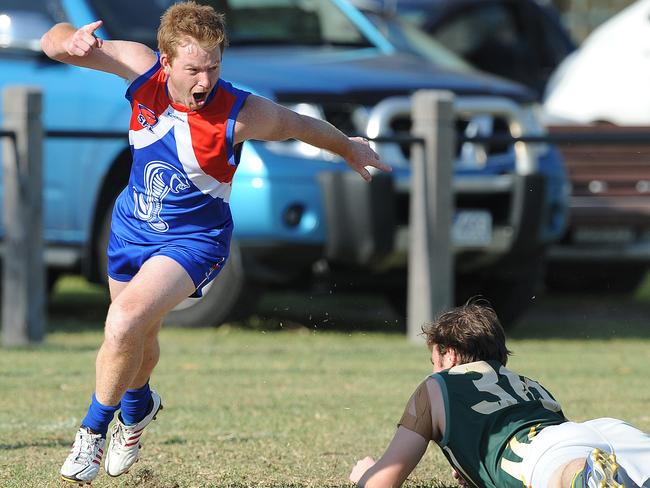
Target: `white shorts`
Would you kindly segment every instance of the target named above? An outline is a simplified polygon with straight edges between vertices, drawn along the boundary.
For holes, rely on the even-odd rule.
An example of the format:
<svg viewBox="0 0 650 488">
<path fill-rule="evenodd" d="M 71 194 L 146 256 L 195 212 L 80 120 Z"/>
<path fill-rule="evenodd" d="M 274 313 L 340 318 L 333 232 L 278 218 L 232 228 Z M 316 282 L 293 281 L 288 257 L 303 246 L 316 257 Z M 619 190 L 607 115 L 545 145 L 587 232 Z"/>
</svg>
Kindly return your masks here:
<svg viewBox="0 0 650 488">
<path fill-rule="evenodd" d="M 569 422 L 544 428 L 532 441 L 527 451 L 521 466 L 526 485 L 533 488 L 547 488 L 550 480 L 556 469 L 574 459 L 587 457 L 594 448 L 599 448 L 607 452 L 615 452 L 619 464 L 626 472 L 628 477 L 639 487 L 650 488 L 650 435 L 645 433 L 621 420 L 610 418 L 602 418 L 579 423 Z"/>
</svg>

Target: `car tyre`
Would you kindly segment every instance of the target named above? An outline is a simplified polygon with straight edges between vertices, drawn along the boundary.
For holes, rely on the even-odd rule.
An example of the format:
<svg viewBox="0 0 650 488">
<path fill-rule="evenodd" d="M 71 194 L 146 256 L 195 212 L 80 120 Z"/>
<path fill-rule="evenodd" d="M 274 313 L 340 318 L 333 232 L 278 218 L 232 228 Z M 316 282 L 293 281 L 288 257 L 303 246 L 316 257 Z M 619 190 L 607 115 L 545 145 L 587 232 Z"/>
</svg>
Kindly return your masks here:
<svg viewBox="0 0 650 488">
<path fill-rule="evenodd" d="M 199 298 L 188 298 L 182 302 L 167 315 L 164 321 L 165 325 L 185 328 L 216 327 L 228 321 L 244 320 L 252 314 L 261 294 L 261 287 L 252 284 L 247 279 L 243 264 L 241 252 L 237 242 L 233 238 L 230 248 L 230 255 L 224 267 L 215 279 L 203 289 L 203 296 Z M 107 274 L 107 250 L 110 233 L 110 226 L 112 211 L 112 205 L 106 211 L 97 244 L 96 254 L 99 261 L 99 268 L 105 281 Z"/>
<path fill-rule="evenodd" d="M 240 249 L 237 242 L 232 240 L 230 250 L 230 255 L 224 267 L 213 281 L 203 288 L 203 296 L 199 298 L 187 298 L 166 316 L 165 325 L 188 328 L 209 327 L 217 327 L 226 322 L 244 320 L 252 314 L 261 294 L 261 288 L 252 284 L 247 281 Z"/>
</svg>

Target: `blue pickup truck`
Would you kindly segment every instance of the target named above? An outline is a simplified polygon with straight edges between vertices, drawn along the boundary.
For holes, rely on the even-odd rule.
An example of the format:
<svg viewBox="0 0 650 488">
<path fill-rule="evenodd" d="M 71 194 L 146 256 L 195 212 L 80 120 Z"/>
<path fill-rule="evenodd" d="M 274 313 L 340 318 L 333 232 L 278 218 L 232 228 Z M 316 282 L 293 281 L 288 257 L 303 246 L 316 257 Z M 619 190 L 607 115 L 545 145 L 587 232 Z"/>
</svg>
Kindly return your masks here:
<svg viewBox="0 0 650 488">
<path fill-rule="evenodd" d="M 338 158 L 297 141 L 245 143 L 231 198 L 235 228 L 230 262 L 200 300 L 188 299 L 170 314 L 168 322 L 182 326 L 217 325 L 228 319 L 248 313 L 260 291 L 268 287 L 301 289 L 323 280 L 338 288 L 371 289 L 400 305 L 405 305 L 409 196 L 409 148 L 395 143 L 376 143 L 376 149 L 395 170 L 389 175 L 378 175 L 368 186 Z M 454 92 L 458 136 L 542 134 L 531 93 L 522 87 L 475 71 L 441 49 L 439 62 L 427 62 L 403 52 L 345 0 L 220 0 L 205 2 L 226 13 L 231 41 L 223 59 L 223 77 L 239 86 L 313 116 L 328 120 L 345 132 L 375 138 L 402 134 L 410 130 L 410 95 L 417 89 L 442 89 Z M 131 108 L 123 96 L 127 85 L 115 76 L 51 62 L 40 50 L 38 39 L 55 22 L 66 21 L 79 26 L 100 18 L 105 22 L 100 37 L 137 40 L 155 48 L 155 28 L 169 1 L 36 0 L 0 1 L 0 88 L 15 84 L 40 85 L 44 94 L 43 122 L 45 130 L 124 131 L 125 139 L 46 138 L 44 152 L 44 213 L 45 257 L 51 279 L 63 272 L 81 272 L 94 282 L 105 280 L 105 252 L 112 201 L 127 182 L 130 166 L 130 151 L 126 135 Z M 514 320 L 530 300 L 540 276 L 546 247 L 562 234 L 567 216 L 567 181 L 562 161 L 554 147 L 541 144 L 510 143 L 458 143 L 454 185 L 456 216 L 453 232 L 458 301 L 478 292 L 490 298 L 507 322 Z"/>
</svg>

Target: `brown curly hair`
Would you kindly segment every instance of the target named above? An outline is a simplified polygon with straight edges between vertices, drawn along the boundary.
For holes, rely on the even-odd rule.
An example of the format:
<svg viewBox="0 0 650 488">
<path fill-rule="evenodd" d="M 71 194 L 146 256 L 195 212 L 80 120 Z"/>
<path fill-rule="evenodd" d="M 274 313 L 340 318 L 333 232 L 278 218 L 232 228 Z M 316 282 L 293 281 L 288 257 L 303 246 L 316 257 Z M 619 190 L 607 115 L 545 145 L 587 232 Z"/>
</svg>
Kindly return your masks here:
<svg viewBox="0 0 650 488">
<path fill-rule="evenodd" d="M 496 360 L 505 366 L 511 353 L 506 346 L 505 333 L 496 313 L 487 300 L 479 298 L 472 298 L 467 303 L 443 313 L 432 323 L 422 327 L 422 331 L 430 348 L 436 345 L 442 354 L 449 347 L 455 349 L 462 363 L 467 363 L 482 360 Z"/>
<path fill-rule="evenodd" d="M 157 35 L 159 52 L 166 54 L 170 62 L 175 58 L 178 46 L 185 44 L 187 36 L 195 39 L 204 50 L 211 50 L 219 47 L 222 53 L 228 43 L 225 27 L 225 18 L 223 14 L 216 12 L 211 6 L 200 5 L 193 1 L 186 1 L 172 5 L 163 13 Z"/>
</svg>

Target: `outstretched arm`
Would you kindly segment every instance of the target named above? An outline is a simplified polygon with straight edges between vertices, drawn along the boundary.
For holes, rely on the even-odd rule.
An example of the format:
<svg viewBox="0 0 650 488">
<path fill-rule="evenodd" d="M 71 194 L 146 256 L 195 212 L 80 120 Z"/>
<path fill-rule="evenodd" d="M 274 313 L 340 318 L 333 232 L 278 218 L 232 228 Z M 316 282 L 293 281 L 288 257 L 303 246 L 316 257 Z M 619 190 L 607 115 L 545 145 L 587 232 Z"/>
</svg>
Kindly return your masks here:
<svg viewBox="0 0 650 488">
<path fill-rule="evenodd" d="M 400 487 L 419 462 L 426 450 L 428 441 L 419 434 L 400 426 L 391 442 L 380 459 L 376 463 L 372 458 L 368 457 L 358 461 L 350 474 L 349 479 L 360 487 L 365 488 L 393 488 Z"/>
<path fill-rule="evenodd" d="M 156 54 L 145 45 L 139 43 L 127 41 L 105 41 L 95 36 L 95 31 L 101 27 L 103 21 L 97 20 L 78 29 L 71 25 L 66 23 L 57 24 L 41 37 L 41 46 L 46 55 L 53 59 L 65 63 L 90 68 L 115 74 L 131 82 L 151 67 L 156 61 Z"/>
<path fill-rule="evenodd" d="M 329 123 L 325 121 L 302 115 L 262 97 L 252 95 L 248 97 L 236 120 L 234 141 L 236 144 L 251 139 L 269 141 L 280 141 L 290 139 L 297 139 L 304 142 L 340 155 L 356 171 L 366 180 L 370 180 L 371 176 L 366 167 L 371 166 L 386 171 L 390 171 L 391 167 L 380 162 L 378 155 L 370 148 L 367 140 L 357 137 L 350 138 Z"/>
</svg>

